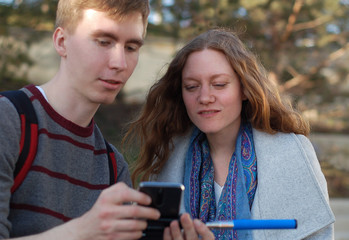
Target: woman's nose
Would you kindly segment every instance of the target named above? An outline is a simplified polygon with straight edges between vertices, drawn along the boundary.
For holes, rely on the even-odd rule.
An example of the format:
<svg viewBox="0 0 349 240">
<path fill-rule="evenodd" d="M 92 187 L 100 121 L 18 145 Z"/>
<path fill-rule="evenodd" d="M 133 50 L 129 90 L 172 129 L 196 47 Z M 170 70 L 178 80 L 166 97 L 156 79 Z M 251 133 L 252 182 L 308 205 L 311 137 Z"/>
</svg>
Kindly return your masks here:
<svg viewBox="0 0 349 240">
<path fill-rule="evenodd" d="M 209 86 L 205 86 L 201 87 L 198 98 L 199 103 L 202 104 L 208 104 L 214 102 L 215 98 L 212 91 Z"/>
</svg>

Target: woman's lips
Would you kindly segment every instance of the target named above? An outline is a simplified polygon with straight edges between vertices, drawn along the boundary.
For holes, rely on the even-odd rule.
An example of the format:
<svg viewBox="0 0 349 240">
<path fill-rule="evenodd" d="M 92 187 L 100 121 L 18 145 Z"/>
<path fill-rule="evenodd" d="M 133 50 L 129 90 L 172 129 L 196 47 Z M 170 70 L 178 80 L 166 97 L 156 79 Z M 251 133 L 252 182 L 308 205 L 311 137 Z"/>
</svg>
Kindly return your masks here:
<svg viewBox="0 0 349 240">
<path fill-rule="evenodd" d="M 219 112 L 221 111 L 219 110 L 213 110 L 209 109 L 211 110 L 202 110 L 197 113 L 202 116 L 208 116 L 206 117 L 211 116 L 212 116 L 218 113 Z"/>
</svg>

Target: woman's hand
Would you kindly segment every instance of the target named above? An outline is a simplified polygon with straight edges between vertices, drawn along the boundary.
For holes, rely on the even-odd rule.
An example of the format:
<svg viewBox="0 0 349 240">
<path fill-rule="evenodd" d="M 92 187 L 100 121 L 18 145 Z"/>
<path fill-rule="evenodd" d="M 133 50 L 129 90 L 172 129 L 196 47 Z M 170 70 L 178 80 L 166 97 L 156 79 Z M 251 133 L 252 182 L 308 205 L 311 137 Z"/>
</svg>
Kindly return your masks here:
<svg viewBox="0 0 349 240">
<path fill-rule="evenodd" d="M 183 228 L 183 231 L 181 231 L 178 221 L 175 221 L 171 222 L 170 227 L 165 228 L 164 233 L 164 240 L 195 240 L 199 239 L 208 240 L 215 239 L 214 235 L 213 234 L 207 226 L 199 220 L 197 219 L 192 220 L 188 213 L 184 213 L 180 218 L 180 221 Z"/>
</svg>

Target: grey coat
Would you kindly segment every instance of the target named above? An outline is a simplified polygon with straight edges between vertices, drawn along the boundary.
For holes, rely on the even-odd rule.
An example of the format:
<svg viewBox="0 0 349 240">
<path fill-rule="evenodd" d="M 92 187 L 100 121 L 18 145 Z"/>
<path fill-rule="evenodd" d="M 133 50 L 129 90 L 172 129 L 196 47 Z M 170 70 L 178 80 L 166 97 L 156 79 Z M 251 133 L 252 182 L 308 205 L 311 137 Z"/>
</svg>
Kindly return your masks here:
<svg viewBox="0 0 349 240">
<path fill-rule="evenodd" d="M 326 181 L 321 169 L 314 149 L 308 138 L 302 135 L 279 133 L 272 135 L 253 129 L 253 133 L 256 153 L 257 157 L 257 173 L 258 183 L 252 208 L 252 219 L 296 219 L 299 227 L 295 230 L 253 230 L 254 239 L 263 240 L 274 240 L 321 239 L 334 239 L 334 224 L 335 219 L 329 205 L 329 200 Z M 161 173 L 157 176 L 153 176 L 153 180 L 161 181 L 182 182 L 183 184 L 185 158 L 189 143 L 190 135 L 175 139 L 175 148 Z M 181 207 L 181 212 L 185 212 L 184 206 L 182 200 Z"/>
</svg>

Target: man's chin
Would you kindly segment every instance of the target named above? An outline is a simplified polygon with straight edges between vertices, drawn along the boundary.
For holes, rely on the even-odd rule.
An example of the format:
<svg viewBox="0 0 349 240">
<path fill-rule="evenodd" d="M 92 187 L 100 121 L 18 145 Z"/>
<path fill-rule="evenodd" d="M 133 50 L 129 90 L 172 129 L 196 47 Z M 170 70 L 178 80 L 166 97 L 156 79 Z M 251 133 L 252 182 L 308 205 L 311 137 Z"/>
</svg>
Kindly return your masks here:
<svg viewBox="0 0 349 240">
<path fill-rule="evenodd" d="M 114 98 L 110 98 L 102 100 L 100 103 L 101 104 L 105 105 L 109 105 L 115 102 L 116 98 L 115 96 Z"/>
<path fill-rule="evenodd" d="M 116 99 L 116 96 L 109 96 L 107 97 L 103 96 L 105 97 L 96 98 L 91 101 L 94 102 L 96 104 L 108 105 L 114 103 Z"/>
</svg>

